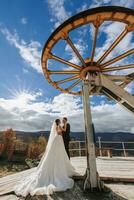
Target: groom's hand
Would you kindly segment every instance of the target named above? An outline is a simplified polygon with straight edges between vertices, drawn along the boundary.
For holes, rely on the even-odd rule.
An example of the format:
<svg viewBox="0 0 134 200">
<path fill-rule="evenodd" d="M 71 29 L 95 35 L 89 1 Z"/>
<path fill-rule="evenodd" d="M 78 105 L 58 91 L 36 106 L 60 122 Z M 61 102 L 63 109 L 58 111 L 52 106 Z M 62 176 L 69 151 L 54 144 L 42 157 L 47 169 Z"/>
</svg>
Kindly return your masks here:
<svg viewBox="0 0 134 200">
<path fill-rule="evenodd" d="M 64 125 L 64 129 L 67 123 L 65 121 L 63 125 Z"/>
</svg>

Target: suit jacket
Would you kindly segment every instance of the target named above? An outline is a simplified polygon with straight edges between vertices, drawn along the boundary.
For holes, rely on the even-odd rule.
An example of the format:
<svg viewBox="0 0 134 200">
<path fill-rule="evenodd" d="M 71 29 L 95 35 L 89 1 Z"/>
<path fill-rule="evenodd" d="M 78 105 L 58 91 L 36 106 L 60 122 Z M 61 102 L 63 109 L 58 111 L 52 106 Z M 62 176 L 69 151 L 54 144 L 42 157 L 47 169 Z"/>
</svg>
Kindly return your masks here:
<svg viewBox="0 0 134 200">
<path fill-rule="evenodd" d="M 63 135 L 62 133 L 64 142 L 65 143 L 70 141 L 70 125 L 71 124 L 67 123 L 66 131 L 63 131 Z M 64 126 L 63 127 L 64 129 Z"/>
</svg>

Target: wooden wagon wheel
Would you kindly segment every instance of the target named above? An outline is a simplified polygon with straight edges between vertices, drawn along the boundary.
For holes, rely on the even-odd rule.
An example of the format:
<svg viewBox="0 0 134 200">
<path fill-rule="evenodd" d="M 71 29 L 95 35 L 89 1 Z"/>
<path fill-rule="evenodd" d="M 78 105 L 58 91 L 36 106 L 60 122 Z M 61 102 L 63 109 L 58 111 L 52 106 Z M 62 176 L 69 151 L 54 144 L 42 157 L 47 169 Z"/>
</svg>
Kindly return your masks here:
<svg viewBox="0 0 134 200">
<path fill-rule="evenodd" d="M 126 8 L 113 6 L 108 7 L 104 7 L 94 8 L 93 9 L 84 11 L 72 17 L 66 21 L 55 30 L 51 35 L 45 45 L 42 54 L 42 58 L 41 60 L 42 64 L 42 68 L 45 76 L 49 83 L 57 89 L 59 89 L 61 92 L 68 93 L 75 95 L 82 95 L 81 88 L 76 86 L 81 83 L 85 78 L 88 72 L 94 73 L 107 74 L 109 78 L 116 82 L 119 81 L 121 86 L 124 87 L 134 79 L 134 72 L 128 75 L 119 75 L 117 76 L 108 74 L 112 72 L 121 71 L 127 69 L 134 69 L 134 64 L 130 64 L 118 66 L 115 64 L 122 59 L 133 54 L 134 52 L 134 48 L 131 49 L 111 59 L 107 60 L 107 58 L 114 49 L 124 38 L 128 33 L 134 31 L 134 11 L 130 9 Z M 101 57 L 96 60 L 95 57 L 96 45 L 98 37 L 97 37 L 101 26 L 105 21 L 110 22 L 121 22 L 125 24 L 125 27 L 119 35 L 102 55 Z M 84 59 L 70 37 L 70 33 L 77 28 L 87 24 L 92 24 L 94 28 L 94 32 L 90 58 Z M 73 52 L 79 60 L 80 64 L 73 63 L 58 56 L 53 54 L 52 51 L 55 46 L 60 40 L 63 40 L 69 45 Z M 53 71 L 49 65 L 51 60 L 54 60 L 66 65 L 66 69 L 58 70 L 58 65 Z M 56 81 L 53 80 L 54 75 L 58 77 Z M 65 83 L 69 83 L 71 84 L 67 87 L 64 86 Z M 70 77 L 65 78 L 65 75 L 67 75 Z"/>
</svg>

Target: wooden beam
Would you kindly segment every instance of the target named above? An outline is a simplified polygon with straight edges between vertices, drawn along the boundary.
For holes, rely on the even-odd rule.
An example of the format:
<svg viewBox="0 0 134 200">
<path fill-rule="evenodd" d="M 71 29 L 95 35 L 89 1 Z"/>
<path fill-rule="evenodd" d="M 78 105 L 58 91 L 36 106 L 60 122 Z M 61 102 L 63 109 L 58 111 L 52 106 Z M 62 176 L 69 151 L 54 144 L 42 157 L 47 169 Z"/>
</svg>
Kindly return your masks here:
<svg viewBox="0 0 134 200">
<path fill-rule="evenodd" d="M 106 77 L 113 81 L 118 81 L 116 82 L 120 81 L 124 81 L 128 79 L 129 78 L 125 75 L 111 75 L 105 74 Z"/>
<path fill-rule="evenodd" d="M 114 100 L 126 109 L 131 113 L 134 114 L 134 97 L 126 91 L 123 88 L 116 84 L 104 75 L 101 74 L 100 76 L 101 80 L 102 87 L 102 91 L 105 95 Z"/>
</svg>

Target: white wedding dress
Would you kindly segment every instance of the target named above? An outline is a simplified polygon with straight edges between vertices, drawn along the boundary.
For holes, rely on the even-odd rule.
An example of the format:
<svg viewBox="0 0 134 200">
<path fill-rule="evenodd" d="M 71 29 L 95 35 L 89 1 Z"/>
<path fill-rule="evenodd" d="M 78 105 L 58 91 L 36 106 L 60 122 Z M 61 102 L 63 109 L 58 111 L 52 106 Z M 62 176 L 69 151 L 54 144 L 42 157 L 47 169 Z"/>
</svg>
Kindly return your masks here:
<svg viewBox="0 0 134 200">
<path fill-rule="evenodd" d="M 23 178 L 20 182 L 17 182 L 16 187 L 15 185 L 14 192 L 18 195 L 20 195 L 26 197 L 29 193 L 31 196 L 36 195 L 42 195 L 44 194 L 49 195 L 56 191 L 64 191 L 73 187 L 74 183 L 73 179 L 71 177 L 76 174 L 75 170 L 71 164 L 68 157 L 66 152 L 65 149 L 62 136 L 57 134 L 56 130 L 56 126 L 55 121 L 52 126 L 51 132 L 49 138 L 48 144 L 47 145 L 46 150 L 38 166 L 34 172 L 28 176 Z"/>
</svg>

